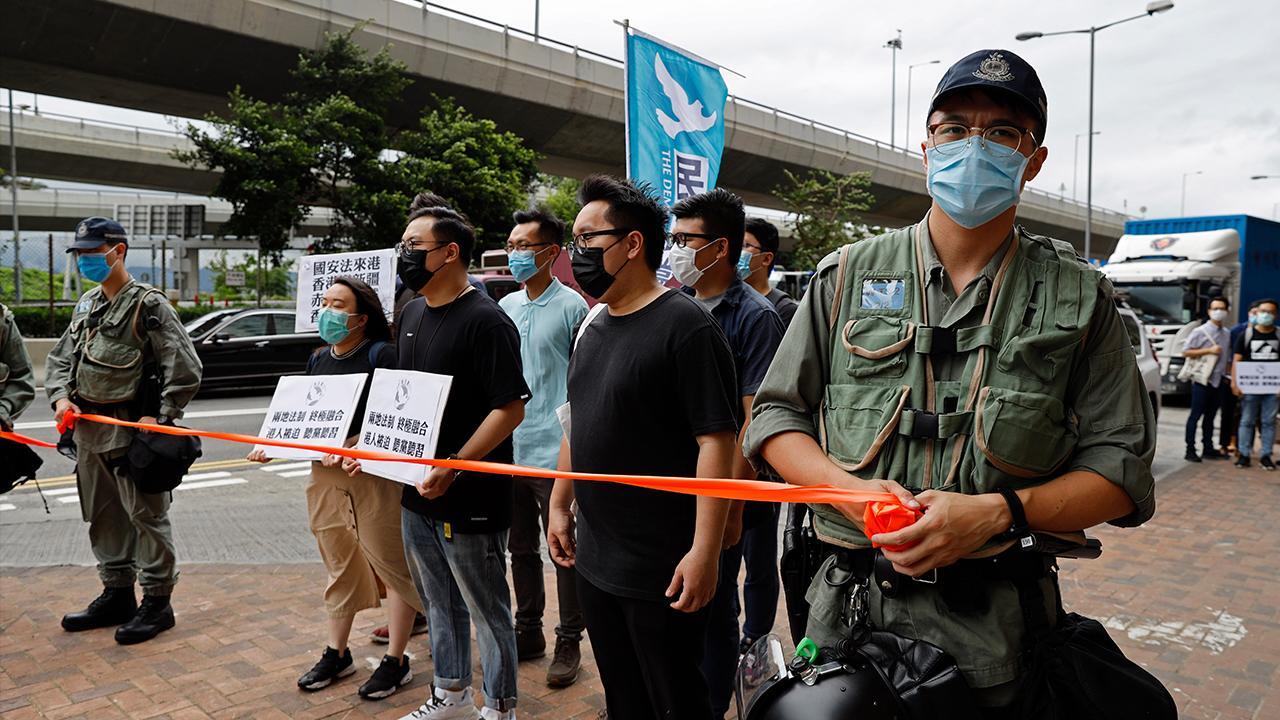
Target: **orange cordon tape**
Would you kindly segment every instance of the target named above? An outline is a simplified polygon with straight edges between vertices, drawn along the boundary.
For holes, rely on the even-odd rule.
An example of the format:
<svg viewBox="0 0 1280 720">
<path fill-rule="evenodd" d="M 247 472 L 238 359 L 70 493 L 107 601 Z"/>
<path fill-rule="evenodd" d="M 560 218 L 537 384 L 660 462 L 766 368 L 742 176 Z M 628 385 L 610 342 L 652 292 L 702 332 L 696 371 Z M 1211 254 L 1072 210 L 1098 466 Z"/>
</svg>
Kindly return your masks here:
<svg viewBox="0 0 1280 720">
<path fill-rule="evenodd" d="M 182 427 L 127 421 L 100 415 L 67 412 L 58 427 L 60 433 L 73 426 L 77 420 L 82 420 L 173 435 L 195 436 L 241 443 L 316 451 L 362 460 L 394 461 L 482 473 L 516 475 L 535 478 L 614 482 L 631 486 L 721 499 L 828 504 L 857 502 L 868 503 L 868 536 L 891 528 L 880 525 L 880 519 L 894 518 L 899 524 L 906 516 L 891 509 L 907 510 L 893 494 L 880 491 L 857 491 L 827 485 L 797 486 L 757 480 L 613 475 L 552 470 L 485 461 L 417 458 L 380 451 L 333 447 L 268 439 L 249 435 L 208 431 Z M 55 447 L 35 440 L 40 446 Z M 895 529 L 906 525 L 896 524 Z"/>
<path fill-rule="evenodd" d="M 43 441 L 12 432 L 0 430 L 0 438 L 17 442 L 28 445 L 52 449 L 56 449 L 56 444 Z"/>
</svg>

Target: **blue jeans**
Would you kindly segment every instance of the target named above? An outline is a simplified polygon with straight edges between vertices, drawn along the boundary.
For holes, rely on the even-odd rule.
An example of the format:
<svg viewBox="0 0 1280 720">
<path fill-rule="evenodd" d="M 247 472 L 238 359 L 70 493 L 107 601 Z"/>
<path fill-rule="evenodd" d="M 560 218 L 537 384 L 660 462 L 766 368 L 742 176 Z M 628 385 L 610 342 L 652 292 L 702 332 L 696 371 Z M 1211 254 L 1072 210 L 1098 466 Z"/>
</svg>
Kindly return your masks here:
<svg viewBox="0 0 1280 720">
<path fill-rule="evenodd" d="M 1244 395 L 1241 399 L 1241 422 L 1237 440 L 1238 447 L 1241 457 L 1249 458 L 1254 436 L 1254 430 L 1261 419 L 1261 443 L 1260 456 L 1270 457 L 1275 440 L 1275 428 L 1276 416 L 1280 398 L 1275 395 Z"/>
<path fill-rule="evenodd" d="M 476 617 L 476 631 L 482 664 L 484 701 L 486 706 L 502 711 L 515 707 L 517 691 L 517 661 L 514 626 L 506 577 L 507 532 L 445 535 L 445 523 L 402 508 L 402 531 L 408 567 L 415 586 L 427 604 L 435 686 L 447 690 L 464 690 L 472 684 L 470 629 L 472 615 Z"/>
</svg>

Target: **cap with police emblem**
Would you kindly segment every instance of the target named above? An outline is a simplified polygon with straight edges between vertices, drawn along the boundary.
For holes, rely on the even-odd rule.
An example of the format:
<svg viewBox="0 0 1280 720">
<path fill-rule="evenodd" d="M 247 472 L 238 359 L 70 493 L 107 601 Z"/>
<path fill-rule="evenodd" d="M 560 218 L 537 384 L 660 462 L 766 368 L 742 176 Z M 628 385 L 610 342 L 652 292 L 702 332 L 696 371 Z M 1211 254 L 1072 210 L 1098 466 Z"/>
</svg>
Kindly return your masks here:
<svg viewBox="0 0 1280 720">
<path fill-rule="evenodd" d="M 121 243 L 128 244 L 127 236 L 123 227 L 116 221 L 105 217 L 96 216 L 85 219 L 78 223 L 75 232 L 75 241 L 67 248 L 67 252 L 79 250 L 94 250 L 106 243 L 116 244 Z"/>
<path fill-rule="evenodd" d="M 990 90 L 1014 97 L 1039 121 L 1042 135 L 1047 122 L 1047 99 L 1042 85 L 1034 68 L 1019 56 L 1011 51 L 999 49 L 987 49 L 972 53 L 951 66 L 938 84 L 927 112 L 932 113 L 943 98 L 957 90 L 978 88 Z M 1044 142 L 1044 137 L 1038 137 L 1037 142 Z"/>
</svg>

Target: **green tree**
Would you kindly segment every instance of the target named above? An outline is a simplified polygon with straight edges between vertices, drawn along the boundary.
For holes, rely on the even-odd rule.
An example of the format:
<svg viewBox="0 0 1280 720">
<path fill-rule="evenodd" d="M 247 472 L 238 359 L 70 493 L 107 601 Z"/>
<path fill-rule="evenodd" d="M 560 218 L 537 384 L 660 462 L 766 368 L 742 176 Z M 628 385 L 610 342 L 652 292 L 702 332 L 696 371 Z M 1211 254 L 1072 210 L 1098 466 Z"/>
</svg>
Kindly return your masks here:
<svg viewBox="0 0 1280 720">
<path fill-rule="evenodd" d="M 389 130 L 391 114 L 408 84 L 403 65 L 391 58 L 386 47 L 372 56 L 352 40 L 352 32 L 327 35 L 322 49 L 302 53 L 291 74 L 295 88 L 279 102 L 267 102 L 233 91 L 225 116 L 207 116 L 208 130 L 189 124 L 185 130 L 195 149 L 176 154 L 184 163 L 223 172 L 213 194 L 231 201 L 234 210 L 224 232 L 244 237 L 258 237 L 262 247 L 276 255 L 286 246 L 289 232 L 307 218 L 315 204 L 331 207 L 334 212 L 327 236 L 320 244 L 325 251 L 387 247 L 400 235 L 409 201 L 420 191 L 431 190 L 443 196 L 476 223 L 483 248 L 505 238 L 510 214 L 524 204 L 536 170 L 537 155 L 512 133 L 499 131 L 492 121 L 475 117 L 451 99 L 435 98 L 434 106 L 422 114 L 417 125 L 397 133 Z"/>
<path fill-rule="evenodd" d="M 247 253 L 237 261 L 230 261 L 227 251 L 223 250 L 215 255 L 209 266 L 214 275 L 214 295 L 217 300 L 229 300 L 256 298 L 259 272 L 258 258 L 256 254 Z M 262 273 L 262 297 L 288 298 L 292 296 L 292 284 L 288 266 L 275 257 L 264 254 L 264 269 Z M 228 271 L 244 272 L 245 282 L 241 287 L 226 285 L 226 276 Z"/>
<path fill-rule="evenodd" d="M 826 255 L 844 245 L 868 237 L 870 233 L 859 213 L 869 210 L 875 199 L 869 191 L 871 183 L 869 172 L 860 172 L 841 176 L 827 171 L 813 170 L 801 177 L 785 170 L 786 182 L 775 189 L 775 194 L 784 204 L 793 217 L 794 248 L 791 253 L 791 264 L 796 269 L 813 268 Z"/>
<path fill-rule="evenodd" d="M 545 175 L 541 175 L 538 180 L 538 184 L 546 193 L 543 203 L 549 211 L 565 222 L 566 226 L 571 227 L 581 207 L 577 197 L 582 183 L 574 178 Z"/>
</svg>

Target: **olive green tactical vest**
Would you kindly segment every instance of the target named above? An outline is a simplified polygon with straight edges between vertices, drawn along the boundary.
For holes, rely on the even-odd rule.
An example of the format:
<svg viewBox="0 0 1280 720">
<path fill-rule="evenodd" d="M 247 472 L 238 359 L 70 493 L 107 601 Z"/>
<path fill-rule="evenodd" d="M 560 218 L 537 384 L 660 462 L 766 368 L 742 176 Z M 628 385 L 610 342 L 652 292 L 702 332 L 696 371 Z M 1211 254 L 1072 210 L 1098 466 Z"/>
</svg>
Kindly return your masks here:
<svg viewBox="0 0 1280 720">
<path fill-rule="evenodd" d="M 830 378 L 817 420 L 821 445 L 834 463 L 864 479 L 891 479 L 912 490 L 934 489 L 976 494 L 1006 486 L 1016 489 L 1049 480 L 1071 455 L 1078 438 L 1076 418 L 1066 404 L 1069 380 L 1095 306 L 1101 274 L 1083 263 L 1068 243 L 1027 234 L 1019 227 L 992 285 L 983 324 L 970 328 L 949 330 L 931 325 L 942 317 L 942 308 L 925 308 L 923 263 L 914 226 L 847 246 L 823 263 L 837 262 L 830 340 Z M 829 505 L 814 506 L 816 531 L 827 541 L 850 547 L 868 546 L 866 537 Z M 939 353 L 957 353 L 966 359 L 958 382 L 935 382 L 929 357 Z"/>
<path fill-rule="evenodd" d="M 146 296 L 152 292 L 163 297 L 160 291 L 148 285 L 134 281 L 120 291 L 94 328 L 89 320 L 91 312 L 102 296 L 101 287 L 88 291 L 76 305 L 70 326 L 70 331 L 76 354 L 74 376 L 76 397 L 92 403 L 109 404 L 129 401 L 135 397 L 149 349 L 140 332 L 140 315 Z"/>
</svg>

